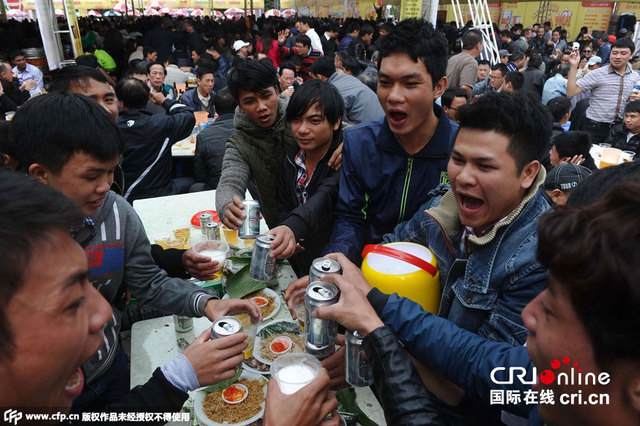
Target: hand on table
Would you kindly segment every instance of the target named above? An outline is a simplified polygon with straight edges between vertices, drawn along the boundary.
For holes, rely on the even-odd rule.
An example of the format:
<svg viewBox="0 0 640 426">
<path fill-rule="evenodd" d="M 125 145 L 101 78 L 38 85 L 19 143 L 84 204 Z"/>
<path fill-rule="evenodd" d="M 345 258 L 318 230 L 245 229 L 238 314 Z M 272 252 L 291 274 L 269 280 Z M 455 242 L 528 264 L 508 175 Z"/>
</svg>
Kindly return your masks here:
<svg viewBox="0 0 640 426">
<path fill-rule="evenodd" d="M 185 269 L 192 277 L 202 280 L 208 280 L 212 278 L 214 274 L 220 270 L 221 266 L 217 261 L 214 261 L 209 257 L 201 255 L 192 249 L 187 249 L 182 256 L 182 262 Z"/>
<path fill-rule="evenodd" d="M 296 238 L 291 228 L 285 225 L 281 225 L 272 229 L 267 232 L 268 235 L 274 235 L 275 237 L 271 244 L 271 251 L 270 256 L 273 258 L 288 258 L 296 253 Z"/>
<path fill-rule="evenodd" d="M 339 425 L 340 418 L 335 411 L 338 404 L 336 397 L 329 391 L 330 378 L 326 370 L 322 369 L 319 376 L 312 382 L 295 393 L 287 396 L 281 392 L 276 379 L 272 377 L 268 384 L 264 422 L 264 426 L 293 425 L 299 426 L 316 425 Z M 327 415 L 334 413 L 332 420 L 326 420 Z"/>
<path fill-rule="evenodd" d="M 262 320 L 262 311 L 255 302 L 251 300 L 233 299 L 209 299 L 205 306 L 205 315 L 209 320 L 213 321 L 218 318 L 227 315 L 231 315 L 244 312 L 249 312 L 254 322 Z"/>
<path fill-rule="evenodd" d="M 233 229 L 238 229 L 238 227 L 242 225 L 243 221 L 246 217 L 246 213 L 244 211 L 244 206 L 241 199 L 237 196 L 234 196 L 229 204 L 225 208 L 223 216 L 223 222 L 228 228 Z"/>
<path fill-rule="evenodd" d="M 240 333 L 211 340 L 210 330 L 208 328 L 190 344 L 186 349 L 183 354 L 189 361 L 195 370 L 200 386 L 208 386 L 229 379 L 235 375 L 236 371 L 236 366 L 245 360 L 242 352 L 248 345 L 246 341 L 247 335 L 243 333 Z"/>
<path fill-rule="evenodd" d="M 333 354 L 322 361 L 322 366 L 327 370 L 330 377 L 330 388 L 333 392 L 351 386 L 346 382 L 345 365 L 345 336 L 339 333 L 336 338 L 335 344 L 341 347 Z"/>
</svg>

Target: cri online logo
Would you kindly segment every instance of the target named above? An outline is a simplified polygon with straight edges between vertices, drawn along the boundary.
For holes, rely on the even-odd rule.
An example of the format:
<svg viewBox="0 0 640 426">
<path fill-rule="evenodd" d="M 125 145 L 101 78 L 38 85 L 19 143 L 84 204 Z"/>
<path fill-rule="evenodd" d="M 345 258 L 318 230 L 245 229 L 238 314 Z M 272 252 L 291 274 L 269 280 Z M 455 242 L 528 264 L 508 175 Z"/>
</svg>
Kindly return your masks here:
<svg viewBox="0 0 640 426">
<path fill-rule="evenodd" d="M 529 369 L 522 367 L 496 367 L 491 372 L 491 380 L 496 384 L 513 384 L 516 378 L 521 384 L 532 385 L 536 383 L 538 378 L 541 383 L 545 385 L 550 385 L 555 382 L 558 385 L 608 385 L 610 381 L 610 374 L 602 371 L 598 374 L 591 372 L 583 374 L 578 362 L 574 361 L 571 365 L 570 357 L 563 357 L 561 361 L 557 359 L 553 359 L 550 364 L 551 368 L 541 371 L 538 377 L 536 366 Z M 570 367 L 570 371 L 556 372 L 563 364 Z M 530 373 L 530 379 L 526 378 Z M 500 376 L 500 378 L 495 377 Z"/>
</svg>

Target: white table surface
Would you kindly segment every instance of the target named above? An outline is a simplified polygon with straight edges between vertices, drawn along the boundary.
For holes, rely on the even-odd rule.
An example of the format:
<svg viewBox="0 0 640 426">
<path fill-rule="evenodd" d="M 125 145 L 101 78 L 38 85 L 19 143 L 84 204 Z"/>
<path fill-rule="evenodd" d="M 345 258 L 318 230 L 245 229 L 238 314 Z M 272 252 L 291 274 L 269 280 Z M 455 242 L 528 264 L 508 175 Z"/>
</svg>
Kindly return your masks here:
<svg viewBox="0 0 640 426">
<path fill-rule="evenodd" d="M 194 329 L 185 333 L 176 333 L 172 315 L 148 320 L 140 321 L 133 324 L 131 335 L 131 387 L 145 383 L 151 376 L 155 369 L 169 361 L 183 351 L 177 344 L 177 338 L 181 337 L 190 342 L 198 335 L 211 326 L 211 321 L 204 317 L 194 319 Z M 215 190 L 193 193 L 136 200 L 133 205 L 144 225 L 150 240 L 155 233 L 168 232 L 187 225 L 194 213 L 209 209 L 215 209 Z M 386 425 L 382 408 L 370 389 L 371 388 L 356 388 L 357 403 L 370 419 L 381 425 Z M 289 265 L 280 268 L 278 274 L 279 287 L 276 291 L 284 290 L 297 277 Z M 279 313 L 271 321 L 282 319 L 292 319 L 283 300 Z M 261 220 L 261 232 L 267 232 L 266 222 Z M 252 198 L 247 191 L 245 198 Z M 192 234 L 199 229 L 192 227 Z"/>
<path fill-rule="evenodd" d="M 171 148 L 172 157 L 185 157 L 190 158 L 194 157 L 195 153 L 195 148 L 196 144 L 191 142 L 191 135 L 186 138 L 173 144 Z M 183 146 L 183 142 L 187 142 L 190 144 L 187 146 Z"/>
</svg>

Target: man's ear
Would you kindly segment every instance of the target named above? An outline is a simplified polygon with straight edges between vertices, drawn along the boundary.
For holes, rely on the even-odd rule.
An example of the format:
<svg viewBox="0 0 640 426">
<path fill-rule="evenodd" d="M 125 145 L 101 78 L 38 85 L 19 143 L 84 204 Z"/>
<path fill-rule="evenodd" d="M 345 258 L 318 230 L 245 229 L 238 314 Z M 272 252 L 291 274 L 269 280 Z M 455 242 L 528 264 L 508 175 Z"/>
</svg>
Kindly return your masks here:
<svg viewBox="0 0 640 426">
<path fill-rule="evenodd" d="M 51 175 L 51 172 L 44 166 L 38 163 L 33 163 L 35 164 L 30 165 L 28 169 L 29 175 L 38 180 L 43 184 L 47 185 Z"/>
<path fill-rule="evenodd" d="M 561 199 L 561 197 L 563 193 L 560 189 L 555 189 L 550 193 L 551 197 L 555 205 L 556 204 L 557 205 Z"/>
<path fill-rule="evenodd" d="M 446 76 L 443 76 L 437 83 L 434 89 L 434 99 L 436 99 L 442 96 L 448 85 L 448 80 Z"/>
<path fill-rule="evenodd" d="M 520 176 L 521 182 L 521 187 L 527 191 L 531 186 L 535 180 L 540 170 L 541 165 L 539 161 L 535 160 L 528 163 L 523 169 Z"/>
<path fill-rule="evenodd" d="M 341 127 L 342 123 L 342 119 L 340 116 L 336 122 L 333 127 L 333 131 L 337 131 Z"/>
</svg>

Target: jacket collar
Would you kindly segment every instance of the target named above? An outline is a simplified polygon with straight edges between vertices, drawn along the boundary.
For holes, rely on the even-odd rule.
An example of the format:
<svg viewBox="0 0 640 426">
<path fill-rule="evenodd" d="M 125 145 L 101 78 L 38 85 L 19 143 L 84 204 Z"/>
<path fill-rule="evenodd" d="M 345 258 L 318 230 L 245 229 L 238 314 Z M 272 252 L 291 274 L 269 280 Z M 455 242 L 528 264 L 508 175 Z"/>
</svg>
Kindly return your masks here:
<svg viewBox="0 0 640 426">
<path fill-rule="evenodd" d="M 450 120 L 448 118 L 441 107 L 434 103 L 433 107 L 434 113 L 438 119 L 438 123 L 435 131 L 428 144 L 423 147 L 418 153 L 411 155 L 414 157 L 420 157 L 449 156 L 451 151 L 452 133 L 457 133 L 458 125 Z M 382 149 L 393 151 L 404 155 L 408 155 L 391 130 L 385 114 L 380 131 L 379 136 L 374 143 Z"/>
<path fill-rule="evenodd" d="M 283 96 L 279 98 L 277 118 L 274 124 L 271 128 L 263 128 L 256 125 L 249 120 L 248 116 L 237 107 L 235 112 L 234 121 L 234 127 L 239 130 L 247 133 L 253 136 L 259 136 L 267 133 L 271 134 L 274 129 L 286 124 L 286 109 L 289 99 L 288 97 Z"/>
<path fill-rule="evenodd" d="M 449 189 L 443 196 L 439 205 L 425 211 L 426 214 L 434 218 L 440 225 L 448 238 L 451 238 L 459 232 L 461 227 L 457 202 L 453 190 Z M 473 235 L 469 236 L 469 241 L 478 246 L 486 245 L 494 239 L 499 229 L 509 226 L 520 215 L 537 193 L 539 188 L 544 182 L 546 175 L 545 169 L 541 166 L 535 181 L 526 193 L 523 199 L 520 203 L 505 219 L 494 226 L 492 230 L 480 237 Z"/>
</svg>

